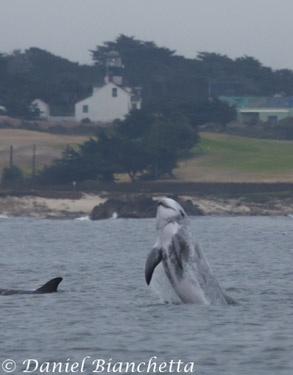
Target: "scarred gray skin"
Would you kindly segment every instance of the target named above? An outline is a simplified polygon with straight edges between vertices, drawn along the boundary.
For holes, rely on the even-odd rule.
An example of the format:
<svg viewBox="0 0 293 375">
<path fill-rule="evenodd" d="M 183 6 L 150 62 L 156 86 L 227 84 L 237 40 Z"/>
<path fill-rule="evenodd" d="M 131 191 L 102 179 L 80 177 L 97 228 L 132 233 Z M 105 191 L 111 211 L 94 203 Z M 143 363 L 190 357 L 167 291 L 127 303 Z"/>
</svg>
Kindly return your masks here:
<svg viewBox="0 0 293 375">
<path fill-rule="evenodd" d="M 230 297 L 224 294 L 212 272 L 203 252 L 197 243 L 194 242 L 191 232 L 187 216 L 183 208 L 175 200 L 168 198 L 163 198 L 158 201 L 157 218 L 157 230 L 158 236 L 155 244 L 146 261 L 145 276 L 147 284 L 150 284 L 154 270 L 161 262 L 165 273 L 171 287 L 181 302 L 186 303 L 214 305 L 227 305 L 234 302 Z M 159 275 L 163 279 L 164 275 Z"/>
</svg>

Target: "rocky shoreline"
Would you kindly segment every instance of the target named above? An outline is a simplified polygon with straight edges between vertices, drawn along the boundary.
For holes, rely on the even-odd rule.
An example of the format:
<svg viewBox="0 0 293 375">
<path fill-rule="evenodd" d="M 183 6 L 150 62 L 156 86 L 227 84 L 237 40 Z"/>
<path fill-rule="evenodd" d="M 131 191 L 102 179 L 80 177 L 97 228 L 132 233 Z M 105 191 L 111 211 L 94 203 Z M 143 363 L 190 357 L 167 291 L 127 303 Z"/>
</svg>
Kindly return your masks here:
<svg viewBox="0 0 293 375">
<path fill-rule="evenodd" d="M 224 216 L 285 216 L 293 214 L 293 198 L 288 198 L 281 199 L 275 198 L 259 203 L 247 201 L 243 198 L 231 199 L 222 199 L 214 197 L 182 196 L 170 196 L 181 204 L 189 216 L 201 216 L 205 215 Z M 156 211 L 156 201 L 160 196 L 155 196 L 152 198 L 141 195 L 135 197 L 131 196 L 121 197 L 117 199 L 110 199 L 94 208 L 91 214 L 91 219 L 96 220 L 108 218 L 115 216 L 129 218 L 142 218 L 155 217 Z"/>
<path fill-rule="evenodd" d="M 0 216 L 47 218 L 52 219 L 73 219 L 87 216 L 93 220 L 106 219 L 112 217 L 139 218 L 144 218 L 155 217 L 156 211 L 156 200 L 162 195 L 124 194 L 113 196 L 109 194 L 105 193 L 103 194 L 81 194 L 77 197 L 64 198 L 48 197 L 44 197 L 36 195 L 14 196 L 10 196 L 0 197 Z M 293 215 L 293 197 L 279 198 L 271 198 L 261 202 L 250 201 L 243 197 L 226 199 L 210 196 L 190 196 L 180 195 L 172 197 L 178 200 L 185 209 L 189 216 L 198 215 L 233 216 L 270 216 L 274 215 L 279 216 Z"/>
</svg>

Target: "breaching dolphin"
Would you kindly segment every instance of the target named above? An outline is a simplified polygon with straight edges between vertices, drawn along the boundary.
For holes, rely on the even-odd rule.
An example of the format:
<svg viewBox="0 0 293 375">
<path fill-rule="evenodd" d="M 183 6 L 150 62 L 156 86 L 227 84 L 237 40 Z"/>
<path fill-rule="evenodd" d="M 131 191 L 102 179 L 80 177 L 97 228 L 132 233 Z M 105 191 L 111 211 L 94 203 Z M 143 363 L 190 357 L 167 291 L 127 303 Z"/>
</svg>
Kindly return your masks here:
<svg viewBox="0 0 293 375">
<path fill-rule="evenodd" d="M 61 277 L 57 277 L 57 278 L 52 279 L 38 289 L 30 291 L 20 290 L 16 290 L 0 289 L 0 295 L 6 296 L 10 295 L 14 295 L 33 294 L 41 294 L 57 292 L 57 290 L 58 286 L 63 279 Z"/>
<path fill-rule="evenodd" d="M 165 287 L 163 288 L 167 282 L 169 288 L 173 289 L 169 295 L 176 293 L 177 301 L 185 303 L 194 303 L 212 305 L 225 305 L 235 302 L 223 292 L 214 276 L 201 248 L 198 244 L 194 242 L 191 232 L 187 216 L 182 206 L 172 199 L 168 198 L 163 198 L 158 201 L 157 214 L 157 230 L 158 236 L 154 246 L 147 259 L 145 269 L 145 275 L 146 283 L 149 285 L 152 279 L 153 273 L 156 267 L 159 277 L 156 288 L 163 300 L 169 302 Z"/>
</svg>

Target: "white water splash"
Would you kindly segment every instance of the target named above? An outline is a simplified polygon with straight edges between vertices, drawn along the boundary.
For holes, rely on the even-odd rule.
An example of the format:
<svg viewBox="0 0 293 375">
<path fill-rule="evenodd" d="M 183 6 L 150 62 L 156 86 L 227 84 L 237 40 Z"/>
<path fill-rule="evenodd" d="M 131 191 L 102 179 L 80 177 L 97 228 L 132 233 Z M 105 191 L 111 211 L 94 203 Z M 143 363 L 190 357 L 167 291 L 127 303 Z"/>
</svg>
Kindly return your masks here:
<svg viewBox="0 0 293 375">
<path fill-rule="evenodd" d="M 170 303 L 182 303 L 179 297 L 178 297 L 165 273 L 162 263 L 160 263 L 156 268 L 153 274 L 150 286 L 153 293 L 158 296 L 161 301 L 161 302 Z"/>
<path fill-rule="evenodd" d="M 81 221 L 90 221 L 90 217 L 88 216 L 84 216 L 82 217 L 77 218 L 74 220 Z"/>
</svg>

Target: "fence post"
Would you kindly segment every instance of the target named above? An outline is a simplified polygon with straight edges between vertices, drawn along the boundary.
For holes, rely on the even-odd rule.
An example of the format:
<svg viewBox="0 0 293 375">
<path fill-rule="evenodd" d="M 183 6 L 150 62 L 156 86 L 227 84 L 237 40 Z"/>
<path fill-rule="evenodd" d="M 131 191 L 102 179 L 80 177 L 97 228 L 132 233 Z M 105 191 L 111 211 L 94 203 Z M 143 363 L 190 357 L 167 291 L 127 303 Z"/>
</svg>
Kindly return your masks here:
<svg viewBox="0 0 293 375">
<path fill-rule="evenodd" d="M 11 169 L 13 165 L 13 145 L 10 145 L 10 158 L 9 165 Z"/>
<path fill-rule="evenodd" d="M 33 149 L 32 164 L 32 177 L 35 177 L 36 167 L 36 144 L 33 144 Z"/>
</svg>

